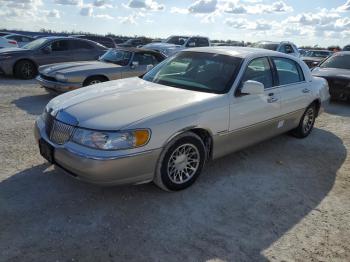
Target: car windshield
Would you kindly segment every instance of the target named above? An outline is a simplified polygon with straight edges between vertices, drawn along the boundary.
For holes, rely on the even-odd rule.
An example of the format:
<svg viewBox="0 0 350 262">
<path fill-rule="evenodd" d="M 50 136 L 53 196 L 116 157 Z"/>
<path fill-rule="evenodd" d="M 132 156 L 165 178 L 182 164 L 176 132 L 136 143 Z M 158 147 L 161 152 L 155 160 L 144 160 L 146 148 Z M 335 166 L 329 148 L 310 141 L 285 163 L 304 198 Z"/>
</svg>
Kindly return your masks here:
<svg viewBox="0 0 350 262">
<path fill-rule="evenodd" d="M 143 79 L 147 81 L 178 88 L 203 92 L 222 94 L 228 92 L 232 85 L 238 73 L 242 60 L 241 58 L 240 58 L 212 53 L 196 52 L 187 52 L 181 52 L 174 56 L 166 60 L 144 75 Z"/>
<path fill-rule="evenodd" d="M 173 36 L 168 38 L 163 42 L 176 45 L 181 45 L 185 44 L 185 43 L 189 37 L 177 36 Z"/>
<path fill-rule="evenodd" d="M 276 51 L 279 45 L 278 44 L 268 43 L 258 43 L 253 47 L 265 49 L 269 50 Z"/>
<path fill-rule="evenodd" d="M 104 55 L 99 58 L 99 61 L 114 63 L 119 65 L 124 66 L 128 65 L 129 62 L 131 57 L 131 52 L 127 51 L 114 49 L 111 49 L 104 54 Z"/>
<path fill-rule="evenodd" d="M 340 54 L 336 54 L 329 58 L 320 65 L 321 68 L 333 68 L 346 69 L 350 70 L 350 55 Z"/>
<path fill-rule="evenodd" d="M 36 40 L 35 40 L 23 46 L 22 48 L 27 49 L 34 50 L 39 48 L 49 40 L 45 38 L 41 38 Z"/>
<path fill-rule="evenodd" d="M 310 57 L 315 57 L 324 58 L 328 57 L 331 53 L 327 51 L 309 51 L 303 56 Z"/>
</svg>

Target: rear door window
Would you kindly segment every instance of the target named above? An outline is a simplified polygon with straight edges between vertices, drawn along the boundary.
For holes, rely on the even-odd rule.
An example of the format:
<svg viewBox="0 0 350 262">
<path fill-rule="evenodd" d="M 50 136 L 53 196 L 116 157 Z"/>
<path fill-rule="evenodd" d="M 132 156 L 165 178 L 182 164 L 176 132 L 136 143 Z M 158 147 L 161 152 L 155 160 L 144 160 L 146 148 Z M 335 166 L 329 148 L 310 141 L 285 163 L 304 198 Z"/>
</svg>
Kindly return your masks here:
<svg viewBox="0 0 350 262">
<path fill-rule="evenodd" d="M 50 45 L 51 47 L 52 52 L 56 52 L 67 51 L 69 50 L 69 40 L 57 40 L 59 41 L 55 41 Z"/>
</svg>

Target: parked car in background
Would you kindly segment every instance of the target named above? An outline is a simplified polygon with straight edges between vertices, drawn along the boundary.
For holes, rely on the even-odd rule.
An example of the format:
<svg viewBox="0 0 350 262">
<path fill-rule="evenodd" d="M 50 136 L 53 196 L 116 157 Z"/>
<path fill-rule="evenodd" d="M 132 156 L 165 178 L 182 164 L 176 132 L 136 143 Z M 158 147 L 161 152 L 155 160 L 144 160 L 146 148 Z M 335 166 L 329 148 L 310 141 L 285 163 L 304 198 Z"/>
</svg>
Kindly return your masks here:
<svg viewBox="0 0 350 262">
<path fill-rule="evenodd" d="M 298 48 L 298 50 L 300 54 L 300 56 L 304 56 L 308 51 L 308 49 Z"/>
<path fill-rule="evenodd" d="M 133 39 L 129 39 L 123 43 L 119 44 L 118 43 L 118 47 L 141 47 L 151 42 L 149 41 L 151 40 L 149 40 L 145 38 L 135 38 Z"/>
<path fill-rule="evenodd" d="M 3 48 L 7 48 L 18 47 L 18 43 L 16 41 L 4 38 L 5 37 L 0 37 L 0 51 Z"/>
<path fill-rule="evenodd" d="M 10 32 L 0 32 L 0 37 L 1 37 L 8 35 L 13 33 Z"/>
<path fill-rule="evenodd" d="M 89 40 L 92 41 L 99 43 L 104 46 L 110 48 L 115 48 L 116 46 L 115 42 L 114 41 L 111 37 L 96 36 L 90 35 L 71 35 L 70 37 L 78 38 L 83 39 Z"/>
<path fill-rule="evenodd" d="M 140 78 L 131 78 L 103 83 L 66 93 L 51 100 L 35 124 L 35 136 L 42 156 L 75 177 L 90 182 L 105 185 L 128 184 L 138 184 L 152 181 L 165 190 L 175 191 L 184 189 L 193 184 L 200 174 L 205 163 L 277 135 L 290 131 L 298 138 L 307 137 L 312 131 L 316 118 L 322 111 L 323 103 L 329 99 L 327 81 L 321 78 L 313 77 L 308 67 L 298 59 L 281 53 L 259 49 L 224 47 L 208 47 L 183 50 L 158 65 Z"/>
<path fill-rule="evenodd" d="M 64 62 L 91 60 L 95 60 L 107 51 L 107 48 L 99 44 L 92 41 L 67 37 L 47 37 L 35 40 L 29 43 L 22 48 L 6 48 L 0 49 L 0 74 L 9 75 L 13 75 L 22 79 L 33 79 L 37 74 L 37 68 L 41 65 Z"/>
<path fill-rule="evenodd" d="M 263 41 L 255 44 L 254 47 L 259 48 L 275 51 L 276 51 L 290 55 L 297 57 L 300 57 L 300 54 L 298 49 L 294 43 L 288 42 L 282 41 L 284 42 L 282 42 Z"/>
<path fill-rule="evenodd" d="M 350 51 L 350 45 L 348 45 L 344 47 L 343 50 L 344 51 Z"/>
<path fill-rule="evenodd" d="M 160 62 L 164 60 L 164 56 L 158 52 L 136 48 L 119 48 L 117 49 L 110 49 L 96 61 L 88 61 L 63 63 L 41 66 L 39 69 L 39 75 L 37 79 L 41 85 L 50 91 L 60 92 L 64 92 L 90 85 L 108 81 L 126 78 L 130 77 L 141 76 Z"/>
<path fill-rule="evenodd" d="M 329 86 L 329 91 L 333 99 L 350 100 L 350 51 L 339 52 L 335 53 L 330 57 L 324 61 L 317 67 L 312 70 L 312 75 L 325 78 L 328 82 Z"/>
<path fill-rule="evenodd" d="M 309 67 L 310 68 L 312 68 L 316 66 L 326 58 L 332 55 L 333 53 L 333 52 L 326 50 L 310 50 L 306 52 L 301 58 Z"/>
<path fill-rule="evenodd" d="M 29 36 L 17 34 L 9 34 L 5 36 L 3 36 L 3 38 L 10 40 L 16 41 L 18 46 L 18 47 L 22 47 L 36 39 L 34 38 Z"/>
<path fill-rule="evenodd" d="M 143 48 L 157 51 L 163 54 L 168 57 L 184 49 L 194 47 L 206 47 L 211 45 L 209 40 L 207 37 L 195 36 L 172 36 L 168 38 L 165 41 L 157 43 L 151 43 L 143 46 Z"/>
</svg>

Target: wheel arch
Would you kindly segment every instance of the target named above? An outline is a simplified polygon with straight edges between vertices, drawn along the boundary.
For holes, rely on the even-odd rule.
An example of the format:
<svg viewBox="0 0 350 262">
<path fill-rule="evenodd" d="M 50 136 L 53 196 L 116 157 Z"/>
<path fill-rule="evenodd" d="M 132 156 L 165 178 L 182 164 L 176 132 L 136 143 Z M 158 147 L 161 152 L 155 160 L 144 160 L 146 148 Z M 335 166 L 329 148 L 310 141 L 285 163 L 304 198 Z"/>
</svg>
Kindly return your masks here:
<svg viewBox="0 0 350 262">
<path fill-rule="evenodd" d="M 163 148 L 164 148 L 171 142 L 177 139 L 177 137 L 185 133 L 189 132 L 193 133 L 199 137 L 203 143 L 205 147 L 206 151 L 206 160 L 208 160 L 212 159 L 213 145 L 213 135 L 211 131 L 211 130 L 202 127 L 194 126 L 189 126 L 191 127 L 184 128 L 176 132 L 165 141 Z"/>
<path fill-rule="evenodd" d="M 102 74 L 93 74 L 95 75 L 91 75 L 85 78 L 83 82 L 83 86 L 85 86 L 87 81 L 92 78 L 95 77 L 100 77 L 106 79 L 106 81 L 110 81 L 110 80 L 106 75 Z"/>
<path fill-rule="evenodd" d="M 28 58 L 21 58 L 17 60 L 16 60 L 14 64 L 13 65 L 12 72 L 14 76 L 15 72 L 15 69 L 18 63 L 22 61 L 28 61 L 34 64 L 36 68 L 37 72 L 38 70 L 39 65 L 32 59 Z"/>
<path fill-rule="evenodd" d="M 316 107 L 316 118 L 319 114 L 319 113 L 321 106 L 321 100 L 318 98 L 314 100 L 310 105 L 313 105 L 313 103 Z"/>
</svg>

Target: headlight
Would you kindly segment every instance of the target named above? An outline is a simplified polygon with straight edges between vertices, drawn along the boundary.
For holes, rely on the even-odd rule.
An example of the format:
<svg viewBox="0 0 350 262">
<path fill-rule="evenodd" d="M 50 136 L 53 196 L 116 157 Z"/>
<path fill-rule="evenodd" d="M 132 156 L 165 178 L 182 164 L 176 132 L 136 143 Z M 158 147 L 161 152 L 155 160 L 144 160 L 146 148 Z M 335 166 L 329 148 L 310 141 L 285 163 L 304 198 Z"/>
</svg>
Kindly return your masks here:
<svg viewBox="0 0 350 262">
<path fill-rule="evenodd" d="M 98 149 L 107 150 L 112 150 L 129 149 L 134 148 L 141 147 L 147 144 L 150 138 L 150 131 L 146 129 L 133 130 L 129 131 L 113 132 L 98 131 L 83 129 L 78 128 L 74 133 L 72 139 L 73 142 L 89 147 Z"/>
<path fill-rule="evenodd" d="M 55 78 L 59 81 L 63 82 L 67 81 L 67 79 L 65 75 L 57 73 L 55 76 Z"/>
</svg>

